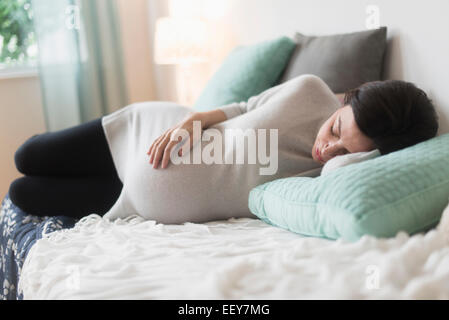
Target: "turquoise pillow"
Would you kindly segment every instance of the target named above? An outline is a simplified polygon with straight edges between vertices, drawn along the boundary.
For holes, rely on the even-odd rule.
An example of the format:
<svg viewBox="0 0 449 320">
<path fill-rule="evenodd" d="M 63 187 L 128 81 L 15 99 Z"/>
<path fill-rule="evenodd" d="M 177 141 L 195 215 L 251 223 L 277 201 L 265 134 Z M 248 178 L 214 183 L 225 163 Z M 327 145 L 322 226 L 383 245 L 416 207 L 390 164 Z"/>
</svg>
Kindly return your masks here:
<svg viewBox="0 0 449 320">
<path fill-rule="evenodd" d="M 246 46 L 238 46 L 232 51 L 209 81 L 196 102 L 194 108 L 199 111 L 206 111 L 214 109 L 219 106 L 235 102 L 247 101 L 251 97 L 260 93 L 270 88 L 276 84 L 288 62 L 291 55 L 297 44 L 291 39 L 287 37 L 282 37 L 274 40 L 266 41 L 254 45 Z"/>
<path fill-rule="evenodd" d="M 328 174 L 314 178 L 300 177 L 291 177 L 272 181 L 253 188 L 249 196 L 249 210 L 266 223 L 283 228 L 302 235 L 335 239 L 341 238 L 352 242 L 365 235 L 371 235 L 377 237 L 394 237 L 400 230 L 411 234 L 424 231 L 437 225 L 449 200 L 449 134 L 444 134 L 413 146 L 372 159 L 338 168 Z"/>
</svg>

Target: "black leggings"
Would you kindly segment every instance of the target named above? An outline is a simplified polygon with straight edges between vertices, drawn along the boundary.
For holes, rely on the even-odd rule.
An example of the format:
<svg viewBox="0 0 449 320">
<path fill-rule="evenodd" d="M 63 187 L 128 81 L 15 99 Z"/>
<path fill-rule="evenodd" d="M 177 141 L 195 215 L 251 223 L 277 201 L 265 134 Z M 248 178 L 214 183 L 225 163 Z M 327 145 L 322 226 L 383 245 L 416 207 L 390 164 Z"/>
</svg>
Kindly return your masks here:
<svg viewBox="0 0 449 320">
<path fill-rule="evenodd" d="M 101 117 L 67 129 L 52 132 L 48 132 L 32 136 L 22 145 L 18 149 L 15 154 L 15 163 L 18 170 L 26 176 L 13 180 L 9 190 L 9 195 L 12 202 L 21 209 L 30 214 L 40 216 L 53 216 L 60 215 L 69 216 L 77 219 L 92 213 L 103 215 L 110 209 L 119 196 L 123 186 L 117 174 L 102 126 Z"/>
</svg>

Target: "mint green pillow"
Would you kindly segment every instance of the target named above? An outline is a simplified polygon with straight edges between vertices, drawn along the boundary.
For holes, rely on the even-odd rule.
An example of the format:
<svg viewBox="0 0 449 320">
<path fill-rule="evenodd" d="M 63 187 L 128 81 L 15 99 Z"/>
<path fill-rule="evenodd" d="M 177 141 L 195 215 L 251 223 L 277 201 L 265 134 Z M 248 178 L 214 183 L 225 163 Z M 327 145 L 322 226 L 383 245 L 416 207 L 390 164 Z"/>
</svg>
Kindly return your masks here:
<svg viewBox="0 0 449 320">
<path fill-rule="evenodd" d="M 227 57 L 218 70 L 209 81 L 196 102 L 194 108 L 199 111 L 204 111 L 211 110 L 219 106 L 235 102 L 247 101 L 251 97 L 260 93 L 275 85 L 287 64 L 296 44 L 293 40 L 287 37 L 281 37 L 276 39 L 248 46 L 238 46 Z"/>
<path fill-rule="evenodd" d="M 300 177 L 293 177 L 276 180 L 263 184 L 252 189 L 249 196 L 249 210 L 266 223 L 283 228 L 302 235 L 335 239 L 341 238 L 352 242 L 365 235 L 371 235 L 377 237 L 394 237 L 400 230 L 411 234 L 424 231 L 437 225 L 449 200 L 449 134 L 444 134 L 413 146 L 372 159 L 339 168 L 328 174 L 314 178 Z"/>
</svg>

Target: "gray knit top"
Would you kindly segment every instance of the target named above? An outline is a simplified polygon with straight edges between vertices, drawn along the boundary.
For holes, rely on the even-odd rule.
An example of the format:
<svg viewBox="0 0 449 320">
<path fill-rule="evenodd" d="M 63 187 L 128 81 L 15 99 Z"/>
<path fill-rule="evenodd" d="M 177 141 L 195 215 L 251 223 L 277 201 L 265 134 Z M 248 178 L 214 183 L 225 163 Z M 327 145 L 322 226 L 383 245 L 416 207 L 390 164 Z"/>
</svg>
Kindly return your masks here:
<svg viewBox="0 0 449 320">
<path fill-rule="evenodd" d="M 147 152 L 153 141 L 168 129 L 182 120 L 191 109 L 187 107 L 168 102 L 148 102 L 129 105 L 102 118 L 103 126 L 117 172 L 124 186 L 117 201 L 104 217 L 110 219 L 125 218 L 131 215 L 138 215 L 144 218 L 167 224 L 178 224 L 186 222 L 198 223 L 235 217 L 257 217 L 248 210 L 248 196 L 251 189 L 258 185 L 272 180 L 293 176 L 318 176 L 323 166 L 313 160 L 311 153 L 316 136 L 321 126 L 339 107 L 339 102 L 331 90 L 320 78 L 310 75 L 303 75 L 269 89 L 256 96 L 250 98 L 247 102 L 233 103 L 219 107 L 226 115 L 228 119 L 203 130 L 203 136 L 213 133 L 222 133 L 222 163 L 193 163 L 193 158 L 196 148 L 201 148 L 199 155 L 210 145 L 211 141 L 200 141 L 196 143 L 190 153 L 182 156 L 191 159 L 190 163 L 170 164 L 164 169 L 155 169 L 148 163 L 149 159 Z M 236 143 L 239 135 L 245 135 L 242 140 L 249 139 L 247 129 L 259 132 L 261 128 L 266 130 L 266 139 L 262 141 L 256 133 L 257 143 L 266 142 L 266 154 L 277 152 L 277 164 L 272 166 L 270 174 L 261 174 L 263 168 L 268 171 L 269 164 L 263 163 L 257 158 L 256 163 L 249 161 L 247 154 L 251 151 L 248 142 L 243 145 Z M 277 151 L 274 141 L 270 139 L 270 129 L 277 129 Z M 242 151 L 245 156 L 243 163 L 237 161 L 237 151 Z M 226 132 L 233 132 L 230 137 Z"/>
</svg>

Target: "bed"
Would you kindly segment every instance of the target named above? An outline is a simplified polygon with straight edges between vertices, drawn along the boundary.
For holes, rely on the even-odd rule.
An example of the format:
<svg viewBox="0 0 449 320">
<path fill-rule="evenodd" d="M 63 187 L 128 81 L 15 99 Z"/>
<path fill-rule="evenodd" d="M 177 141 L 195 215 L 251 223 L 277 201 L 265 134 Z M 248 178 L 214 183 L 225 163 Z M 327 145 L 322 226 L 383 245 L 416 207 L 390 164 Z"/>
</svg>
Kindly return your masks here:
<svg viewBox="0 0 449 320">
<path fill-rule="evenodd" d="M 31 216 L 13 204 L 7 194 L 1 203 L 0 214 L 0 282 L 1 286 L 0 291 L 0 299 L 4 300 L 21 299 L 24 297 L 17 291 L 19 277 L 24 262 L 31 247 L 46 234 L 65 228 L 70 228 L 74 226 L 76 220 L 64 216 L 50 217 L 50 218 Z"/>
<path fill-rule="evenodd" d="M 203 224 L 163 225 L 151 220 L 146 221 L 136 216 L 112 222 L 93 214 L 77 222 L 66 217 L 38 218 L 28 215 L 13 205 L 7 195 L 2 203 L 0 215 L 1 245 L 3 299 L 386 299 L 449 299 L 449 239 L 447 230 L 440 228 L 412 236 L 400 231 L 395 238 L 382 239 L 366 236 L 354 243 L 306 237 L 269 225 L 258 219 L 244 218 L 216 221 Z"/>
</svg>

